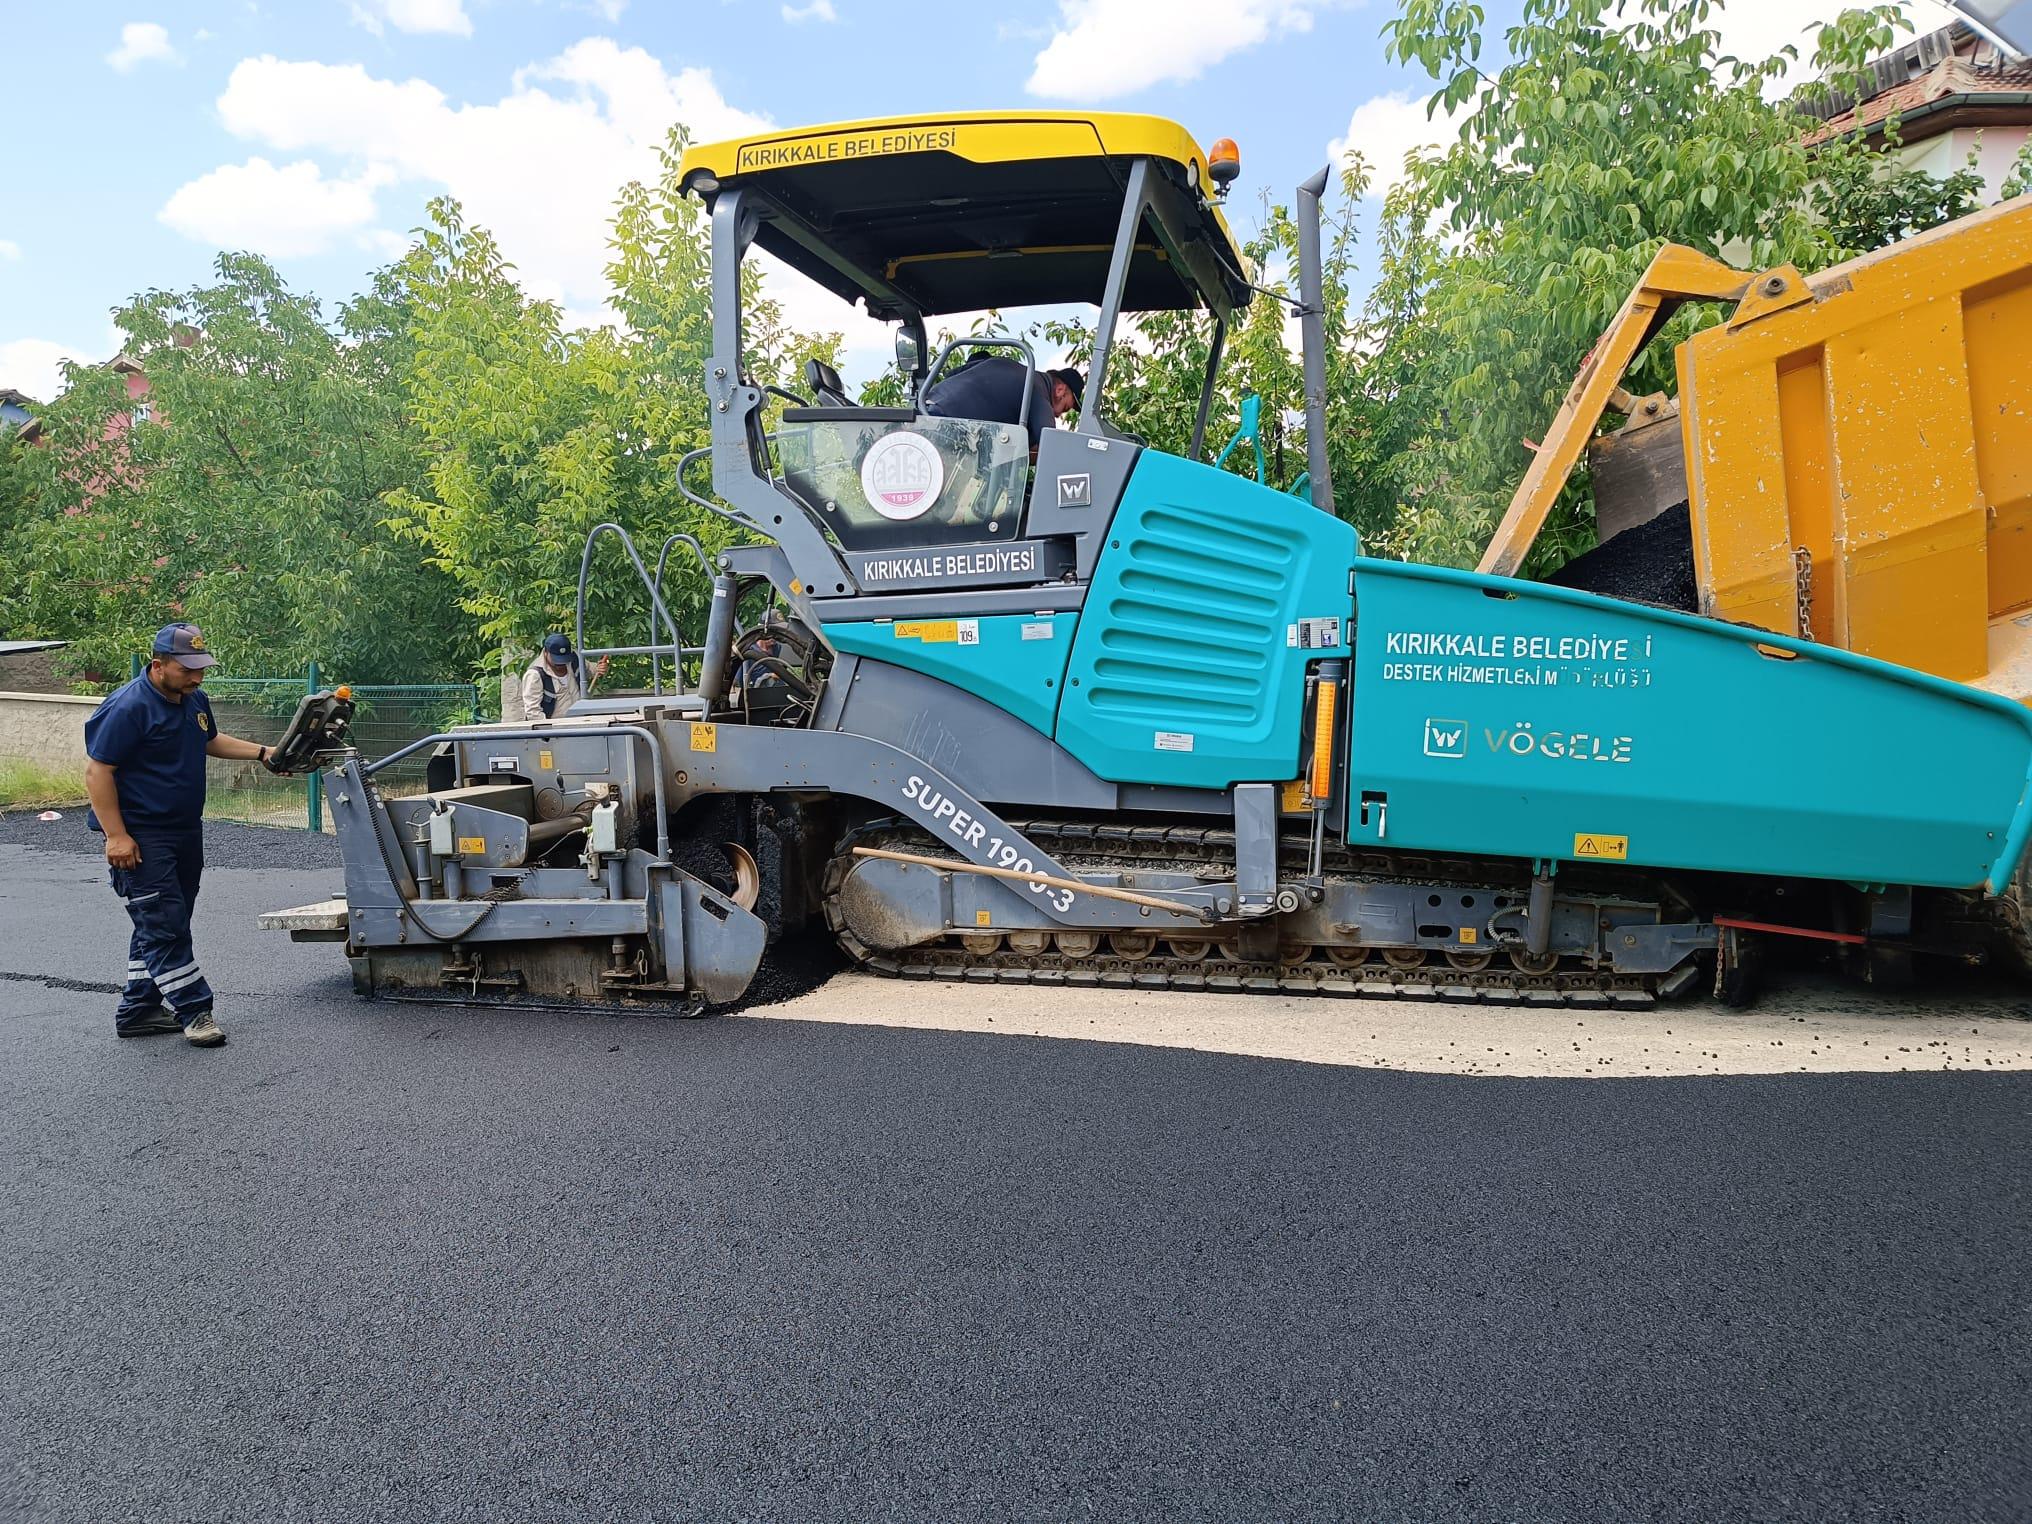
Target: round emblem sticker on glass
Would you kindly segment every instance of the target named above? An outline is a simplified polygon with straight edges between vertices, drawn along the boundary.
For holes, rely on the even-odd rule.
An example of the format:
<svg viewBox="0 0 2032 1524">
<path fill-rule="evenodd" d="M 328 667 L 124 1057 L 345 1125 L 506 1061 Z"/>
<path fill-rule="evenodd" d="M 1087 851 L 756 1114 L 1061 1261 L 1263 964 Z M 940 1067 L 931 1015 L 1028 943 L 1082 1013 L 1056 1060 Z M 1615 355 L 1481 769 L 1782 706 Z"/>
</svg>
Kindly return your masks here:
<svg viewBox="0 0 2032 1524">
<path fill-rule="evenodd" d="M 872 445 L 863 460 L 859 474 L 867 501 L 875 511 L 891 521 L 908 521 L 925 514 L 934 504 L 943 486 L 944 462 L 936 446 L 919 434 L 900 431 L 883 436 Z"/>
</svg>

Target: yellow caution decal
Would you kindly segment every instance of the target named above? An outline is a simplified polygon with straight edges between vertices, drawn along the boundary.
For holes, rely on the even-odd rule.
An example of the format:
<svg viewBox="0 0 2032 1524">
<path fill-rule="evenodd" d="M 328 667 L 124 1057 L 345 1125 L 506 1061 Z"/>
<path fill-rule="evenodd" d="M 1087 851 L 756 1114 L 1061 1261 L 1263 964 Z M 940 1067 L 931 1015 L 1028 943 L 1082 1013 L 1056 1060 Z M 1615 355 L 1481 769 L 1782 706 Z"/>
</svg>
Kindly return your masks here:
<svg viewBox="0 0 2032 1524">
<path fill-rule="evenodd" d="M 716 753 L 717 727 L 714 723 L 693 722 L 690 726 L 690 734 L 689 749 L 694 752 Z"/>
<path fill-rule="evenodd" d="M 1282 786 L 1280 808 L 1283 813 L 1298 813 L 1304 811 L 1306 804 L 1306 785 L 1303 778 L 1286 781 Z"/>
<path fill-rule="evenodd" d="M 539 767 L 546 770 L 554 769 L 554 760 L 552 750 L 539 750 Z"/>
<path fill-rule="evenodd" d="M 482 836 L 462 836 L 457 839 L 458 851 L 462 854 L 484 855 L 487 849 L 486 839 Z"/>
<path fill-rule="evenodd" d="M 989 927 L 992 923 L 991 911 L 986 910 L 977 910 L 975 915 L 977 927 Z"/>
<path fill-rule="evenodd" d="M 1577 860 L 1606 860 L 1623 861 L 1628 859 L 1629 841 L 1628 836 L 1599 833 L 1581 833 L 1574 836 L 1573 857 Z"/>
<path fill-rule="evenodd" d="M 891 626 L 894 639 L 914 639 L 926 644 L 980 645 L 980 621 L 975 619 L 932 621 L 897 621 Z"/>
</svg>

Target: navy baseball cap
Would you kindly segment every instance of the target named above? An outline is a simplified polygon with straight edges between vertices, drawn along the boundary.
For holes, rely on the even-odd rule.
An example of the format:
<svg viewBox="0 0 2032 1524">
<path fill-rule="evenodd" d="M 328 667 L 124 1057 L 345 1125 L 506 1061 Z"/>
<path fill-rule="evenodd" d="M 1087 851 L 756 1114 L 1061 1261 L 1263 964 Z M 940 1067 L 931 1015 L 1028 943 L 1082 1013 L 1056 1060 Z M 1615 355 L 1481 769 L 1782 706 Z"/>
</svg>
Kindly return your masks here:
<svg viewBox="0 0 2032 1524">
<path fill-rule="evenodd" d="M 542 648 L 545 652 L 554 657 L 567 658 L 573 654 L 573 648 L 569 637 L 561 632 L 554 632 L 545 637 Z"/>
<path fill-rule="evenodd" d="M 187 623 L 178 623 L 165 626 L 156 635 L 152 649 L 153 656 L 160 658 L 172 658 L 188 669 L 200 670 L 216 664 L 217 658 L 209 653 L 200 626 Z"/>
</svg>

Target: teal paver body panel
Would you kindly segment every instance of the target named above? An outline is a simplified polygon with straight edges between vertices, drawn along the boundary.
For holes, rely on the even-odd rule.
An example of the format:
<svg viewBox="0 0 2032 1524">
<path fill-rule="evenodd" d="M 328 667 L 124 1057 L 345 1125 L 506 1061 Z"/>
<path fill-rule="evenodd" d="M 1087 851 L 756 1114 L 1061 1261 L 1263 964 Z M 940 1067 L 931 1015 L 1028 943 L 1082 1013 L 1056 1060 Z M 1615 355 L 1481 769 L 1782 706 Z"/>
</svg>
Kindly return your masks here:
<svg viewBox="0 0 2032 1524">
<path fill-rule="evenodd" d="M 1209 466 L 1146 451 L 1135 465 L 1094 573 L 1058 712 L 1056 740 L 1096 775 L 1115 782 L 1221 789 L 1241 781 L 1280 781 L 1298 776 L 1306 665 L 1312 660 L 1348 655 L 1349 573 L 1358 549 L 1353 528 L 1303 501 Z M 1311 649 L 1290 643 L 1295 620 L 1337 619 L 1336 640 Z"/>
<path fill-rule="evenodd" d="M 823 626 L 825 638 L 839 651 L 878 659 L 937 678 L 991 702 L 1049 736 L 1069 654 L 1073 648 L 1079 615 L 1063 613 L 1030 615 L 996 615 L 964 620 L 830 623 Z"/>
<path fill-rule="evenodd" d="M 2032 711 L 1969 687 L 1787 637 L 1567 590 L 1424 566 L 1364 559 L 1357 564 L 1358 647 L 1350 715 L 1350 840 L 1407 848 L 1574 861 L 1579 836 L 1626 837 L 1629 863 L 1870 883 L 1973 887 L 2006 883 L 2032 829 L 2027 782 L 2032 760 Z M 1360 820 L 1363 792 L 1385 794 L 1387 807 Z"/>
</svg>

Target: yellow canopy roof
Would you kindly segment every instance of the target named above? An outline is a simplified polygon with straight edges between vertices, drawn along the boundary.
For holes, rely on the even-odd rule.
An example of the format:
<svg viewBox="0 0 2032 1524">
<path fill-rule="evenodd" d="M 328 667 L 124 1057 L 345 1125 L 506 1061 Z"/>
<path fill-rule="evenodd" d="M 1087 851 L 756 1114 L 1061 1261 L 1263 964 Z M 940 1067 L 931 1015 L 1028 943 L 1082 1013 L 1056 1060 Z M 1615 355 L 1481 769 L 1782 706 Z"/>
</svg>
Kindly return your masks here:
<svg viewBox="0 0 2032 1524">
<path fill-rule="evenodd" d="M 904 116 L 794 128 L 688 148 L 679 167 L 682 181 L 701 170 L 722 181 L 769 170 L 838 164 L 857 159 L 924 152 L 946 152 L 975 164 L 1076 158 L 1153 156 L 1196 169 L 1197 183 L 1206 184 L 1207 162 L 1189 133 L 1176 123 L 1150 115 L 1114 113 L 1075 115 L 1037 110 Z"/>
<path fill-rule="evenodd" d="M 1124 304 L 1129 310 L 1246 305 L 1249 295 L 1243 259 L 1217 205 L 1206 198 L 1211 185 L 1206 158 L 1190 134 L 1174 122 L 1148 115 L 1010 111 L 911 116 L 795 128 L 690 148 L 681 160 L 680 182 L 711 202 L 722 188 L 753 185 L 781 215 L 763 220 L 757 242 L 848 300 L 867 297 L 871 310 L 896 307 L 893 292 L 925 314 L 1099 299 L 1120 214 L 1129 160 L 1146 157 L 1173 192 L 1171 238 L 1197 247 L 1168 247 L 1153 233 L 1139 240 Z"/>
</svg>

